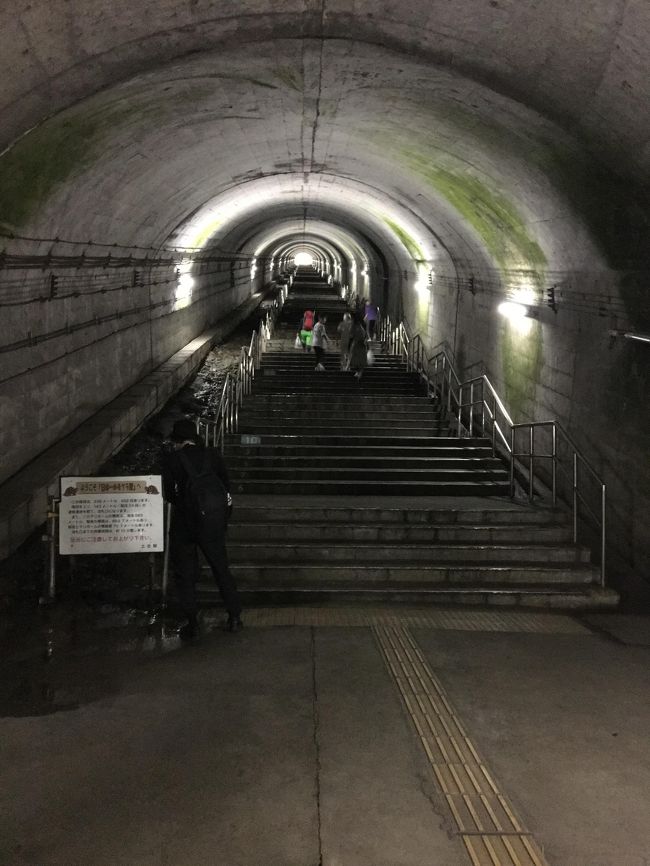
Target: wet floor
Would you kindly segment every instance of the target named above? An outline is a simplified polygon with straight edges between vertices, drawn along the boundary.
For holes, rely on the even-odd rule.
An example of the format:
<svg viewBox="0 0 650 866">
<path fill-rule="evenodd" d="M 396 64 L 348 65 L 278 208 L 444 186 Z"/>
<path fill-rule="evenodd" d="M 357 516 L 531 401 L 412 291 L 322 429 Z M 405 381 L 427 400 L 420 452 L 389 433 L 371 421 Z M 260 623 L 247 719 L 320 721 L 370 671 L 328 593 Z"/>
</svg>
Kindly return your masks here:
<svg viewBox="0 0 650 866">
<path fill-rule="evenodd" d="M 0 718 L 41 716 L 74 710 L 119 692 L 120 671 L 143 660 L 180 649 L 176 618 L 158 612 L 111 605 L 89 605 L 81 601 L 68 598 L 55 606 L 37 609 L 25 609 L 13 616 L 10 623 L 5 623 L 0 642 Z"/>
</svg>

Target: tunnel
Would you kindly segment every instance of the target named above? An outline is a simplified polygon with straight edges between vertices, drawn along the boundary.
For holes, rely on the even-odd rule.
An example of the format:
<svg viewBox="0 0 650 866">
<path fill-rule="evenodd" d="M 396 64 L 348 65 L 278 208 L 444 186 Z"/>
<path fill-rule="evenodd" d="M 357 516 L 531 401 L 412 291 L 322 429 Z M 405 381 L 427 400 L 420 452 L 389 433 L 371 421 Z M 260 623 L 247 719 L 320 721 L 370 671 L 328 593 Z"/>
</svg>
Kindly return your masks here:
<svg viewBox="0 0 650 866">
<path fill-rule="evenodd" d="M 51 452 L 100 411 L 180 351 L 276 275 L 283 243 L 308 238 L 353 289 L 369 293 L 392 317 L 402 316 L 431 348 L 446 344 L 463 372 L 488 372 L 516 421 L 556 418 L 563 424 L 610 486 L 610 555 L 622 587 L 644 598 L 647 573 L 647 331 L 647 132 L 644 112 L 647 14 L 637 3 L 576 4 L 446 3 L 368 4 L 350 9 L 337 4 L 251 5 L 244 11 L 230 4 L 138 4 L 128 11 L 104 12 L 91 3 L 38 4 L 4 13 L 4 80 L 0 204 L 3 244 L 2 484 L 9 484 L 3 516 L 3 553 L 8 554 L 39 522 L 56 471 Z M 143 421 L 137 414 L 82 458 L 94 464 Z M 533 311 L 524 328 L 498 313 L 502 302 L 523 303 Z"/>
<path fill-rule="evenodd" d="M 650 187 L 650 7 L 639 0 L 424 0 L 341 2 L 334 0 L 134 0 L 109 4 L 91 0 L 21 0 L 0 10 L 0 308 L 0 560 L 11 562 L 39 538 L 62 476 L 92 476 L 160 412 L 240 323 L 282 302 L 307 271 L 341 308 L 365 298 L 380 308 L 386 369 L 397 360 L 400 339 L 419 349 L 398 362 L 427 381 L 426 399 L 455 418 L 449 391 L 436 385 L 452 364 L 458 403 L 454 436 L 471 438 L 480 423 L 492 459 L 511 460 L 510 493 L 532 503 L 537 495 L 530 454 L 537 424 L 542 438 L 539 464 L 555 458 L 556 435 L 566 444 L 565 514 L 584 506 L 584 556 L 593 561 L 594 603 L 641 615 L 650 605 Z M 298 625 L 312 632 L 288 639 L 309 706 L 312 670 L 300 665 L 335 650 L 318 626 L 369 626 L 432 763 L 472 863 L 544 863 L 542 849 L 509 849 L 529 835 L 525 826 L 498 833 L 491 859 L 482 860 L 453 798 L 465 796 L 444 775 L 451 758 L 431 759 L 425 711 L 406 687 L 416 674 L 450 738 L 465 736 L 450 707 L 454 700 L 470 718 L 476 710 L 466 694 L 450 686 L 450 699 L 427 665 L 440 648 L 432 638 L 421 652 L 408 632 L 360 614 L 286 614 L 256 613 L 258 624 Z M 267 332 L 269 358 L 256 377 L 262 392 L 286 374 L 279 352 L 293 353 L 292 370 L 308 363 L 293 345 L 298 308 L 282 339 Z M 287 830 L 300 862 L 423 865 L 423 854 L 350 855 L 313 855 Z M 568 645 L 576 641 L 574 676 L 582 656 L 574 620 L 547 620 Z M 548 834 L 554 863 L 570 865 L 571 839 Z M 5 862 L 51 863 L 40 849 L 22 854 L 16 841 Z M 173 862 L 250 862 L 232 851 L 217 861 L 206 850 Z M 529 644 L 518 648 L 542 683 L 547 676 Z M 333 452 L 322 451 L 322 489 L 335 476 Z M 489 380 L 491 391 L 476 416 L 473 383 Z M 424 629 L 445 612 L 426 611 L 403 627 Z M 100 863 L 73 845 L 59 862 Z M 512 629 L 545 632 L 537 620 L 511 620 Z M 499 411 L 510 421 L 486 434 L 486 417 Z M 525 543 L 539 546 L 551 531 L 541 522 Z M 250 521 L 272 521 L 259 504 L 248 502 Z M 622 682 L 613 671 L 614 706 L 625 707 Z M 246 536 L 238 529 L 230 535 L 235 561 Z M 377 696 L 382 713 L 396 726 L 391 701 Z M 502 663 L 508 696 L 518 674 Z M 599 850 L 584 843 L 585 862 L 598 862 Z M 638 834 L 629 855 L 649 856 Z M 473 637 L 472 654 L 497 651 Z M 257 442 L 251 417 L 238 431 Z M 304 520 L 286 505 L 284 524 Z M 152 862 L 134 848 L 128 863 Z M 548 494 L 552 477 L 545 467 L 540 483 Z M 458 640 L 443 659 L 466 651 Z M 505 803 L 496 784 L 485 796 Z M 603 670 L 615 663 L 601 646 Z M 123 862 L 107 842 L 108 862 Z M 571 607 L 569 596 L 545 606 Z M 293 864 L 293 854 L 267 861 Z M 334 666 L 326 687 L 336 691 Z M 301 739 L 289 720 L 287 736 Z M 350 644 L 351 659 L 364 654 Z"/>
</svg>

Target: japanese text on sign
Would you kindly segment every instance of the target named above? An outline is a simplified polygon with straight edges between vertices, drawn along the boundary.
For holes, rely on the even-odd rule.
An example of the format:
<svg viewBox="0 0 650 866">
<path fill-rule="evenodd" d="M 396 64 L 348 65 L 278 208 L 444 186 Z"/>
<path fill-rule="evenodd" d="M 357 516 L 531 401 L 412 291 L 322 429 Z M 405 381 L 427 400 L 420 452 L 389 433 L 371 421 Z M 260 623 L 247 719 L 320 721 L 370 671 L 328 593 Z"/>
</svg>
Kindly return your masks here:
<svg viewBox="0 0 650 866">
<path fill-rule="evenodd" d="M 130 476 L 126 477 L 81 478 L 69 477 L 61 479 L 61 497 L 59 527 L 59 541 L 60 553 L 64 555 L 84 554 L 147 552 L 158 552 L 164 549 L 164 514 L 161 476 Z"/>
</svg>

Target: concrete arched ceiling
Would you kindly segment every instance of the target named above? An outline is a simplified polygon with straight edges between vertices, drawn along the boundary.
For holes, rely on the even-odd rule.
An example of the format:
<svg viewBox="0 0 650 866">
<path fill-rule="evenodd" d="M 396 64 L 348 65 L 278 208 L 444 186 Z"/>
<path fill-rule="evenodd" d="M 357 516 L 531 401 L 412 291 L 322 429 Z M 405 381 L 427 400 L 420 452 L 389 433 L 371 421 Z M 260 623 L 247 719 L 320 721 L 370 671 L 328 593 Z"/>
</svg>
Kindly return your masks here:
<svg viewBox="0 0 650 866">
<path fill-rule="evenodd" d="M 500 270 L 594 269 L 630 263 L 630 223 L 646 225 L 626 178 L 645 177 L 648 158 L 648 113 L 638 110 L 647 95 L 649 63 L 643 40 L 650 27 L 650 14 L 642 3 L 602 1 L 589 4 L 588 17 L 582 2 L 521 0 L 385 3 L 207 3 L 149 2 L 102 4 L 85 0 L 47 1 L 6 13 L 0 30 L 5 83 L 1 130 L 8 149 L 0 160 L 0 220 L 11 231 L 43 237 L 93 238 L 121 244 L 158 245 L 178 235 L 178 227 L 220 196 L 239 198 L 245 211 L 250 180 L 269 179 L 267 210 L 289 199 L 308 219 L 320 217 L 323 204 L 336 197 L 348 224 L 362 231 L 369 214 L 358 194 L 360 186 L 391 207 L 398 206 L 439 239 L 455 262 L 475 267 L 487 261 Z M 393 237 L 409 243 L 401 223 L 389 218 Z"/>
</svg>

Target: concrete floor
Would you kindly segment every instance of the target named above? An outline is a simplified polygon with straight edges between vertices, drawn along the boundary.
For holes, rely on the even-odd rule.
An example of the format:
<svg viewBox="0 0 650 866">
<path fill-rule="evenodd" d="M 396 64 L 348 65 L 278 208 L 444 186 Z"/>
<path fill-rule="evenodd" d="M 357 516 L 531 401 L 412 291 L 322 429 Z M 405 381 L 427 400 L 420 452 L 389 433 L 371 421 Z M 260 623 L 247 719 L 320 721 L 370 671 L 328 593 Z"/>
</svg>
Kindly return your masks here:
<svg viewBox="0 0 650 866">
<path fill-rule="evenodd" d="M 238 636 L 210 630 L 199 647 L 181 647 L 174 635 L 115 611 L 90 619 L 82 608 L 61 607 L 39 619 L 29 618 L 4 634 L 0 679 L 0 748 L 3 769 L 0 791 L 0 863 L 15 866 L 329 866 L 469 866 L 471 860 L 379 644 L 377 627 L 387 623 L 404 629 L 418 646 L 483 760 L 551 866 L 648 866 L 650 862 L 650 646 L 650 619 L 600 616 L 580 621 L 563 616 L 518 612 L 366 610 L 248 611 L 248 627 Z"/>
</svg>

